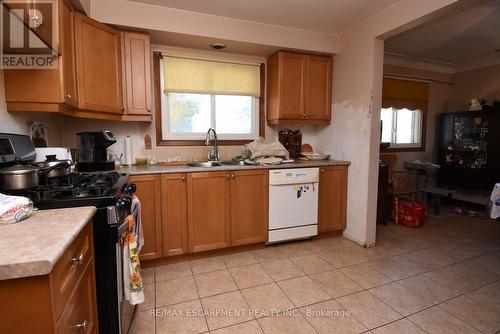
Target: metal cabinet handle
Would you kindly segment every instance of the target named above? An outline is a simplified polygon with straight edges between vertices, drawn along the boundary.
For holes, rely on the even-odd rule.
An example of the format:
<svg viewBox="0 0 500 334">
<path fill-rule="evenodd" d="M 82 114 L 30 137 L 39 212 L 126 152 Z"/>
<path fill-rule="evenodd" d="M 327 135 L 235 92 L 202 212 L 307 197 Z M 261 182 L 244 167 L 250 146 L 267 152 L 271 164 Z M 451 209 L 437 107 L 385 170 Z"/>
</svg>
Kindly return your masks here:
<svg viewBox="0 0 500 334">
<path fill-rule="evenodd" d="M 235 179 L 235 174 L 232 174 L 231 177 L 231 179 Z"/>
<path fill-rule="evenodd" d="M 182 176 L 181 179 L 181 181 L 184 181 L 182 182 L 186 181 L 186 177 L 184 176 Z"/>
<path fill-rule="evenodd" d="M 324 169 L 320 169 L 320 172 L 324 172 L 325 170 Z"/>
<path fill-rule="evenodd" d="M 125 107 L 124 109 L 123 105 L 120 109 L 122 112 L 125 111 Z"/>
<path fill-rule="evenodd" d="M 79 265 L 83 263 L 84 258 L 84 254 L 81 254 L 77 257 L 73 257 L 72 260 L 74 263 Z"/>
<path fill-rule="evenodd" d="M 70 94 L 66 94 L 65 93 L 64 98 L 69 99 L 71 99 L 71 95 Z"/>
<path fill-rule="evenodd" d="M 89 323 L 87 320 L 85 320 L 80 324 L 75 325 L 75 328 L 77 328 L 85 332 L 87 330 Z"/>
<path fill-rule="evenodd" d="M 229 179 L 230 178 L 230 174 L 226 174 L 226 178 Z"/>
<path fill-rule="evenodd" d="M 151 112 L 151 108 L 147 107 L 146 110 L 149 112 Z"/>
</svg>

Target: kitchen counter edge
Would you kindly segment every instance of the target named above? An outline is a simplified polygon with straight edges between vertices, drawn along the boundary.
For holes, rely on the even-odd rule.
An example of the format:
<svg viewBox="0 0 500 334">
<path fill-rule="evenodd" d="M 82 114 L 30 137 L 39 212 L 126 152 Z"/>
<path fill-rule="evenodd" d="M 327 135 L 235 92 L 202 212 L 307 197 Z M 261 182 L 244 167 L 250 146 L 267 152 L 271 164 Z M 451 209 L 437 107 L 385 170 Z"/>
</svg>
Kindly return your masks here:
<svg viewBox="0 0 500 334">
<path fill-rule="evenodd" d="M 189 167 L 185 165 L 175 166 L 149 165 L 122 166 L 117 171 L 133 175 L 167 174 L 174 173 L 183 173 L 206 172 L 216 171 L 239 170 L 266 169 L 276 169 L 299 168 L 308 168 L 330 166 L 348 166 L 351 164 L 349 161 L 337 160 L 302 161 L 301 161 L 299 160 L 292 163 L 285 163 L 277 165 L 264 166 L 258 165 L 246 165 L 242 166 L 234 165 L 227 165 L 205 168 L 207 167 Z"/>
<path fill-rule="evenodd" d="M 91 221 L 96 211 L 96 207 L 78 207 L 35 211 L 26 219 L 18 223 L 0 226 L 0 253 L 4 255 L 0 259 L 0 281 L 4 280 L 43 275 L 49 274 L 62 255 L 83 229 Z"/>
</svg>

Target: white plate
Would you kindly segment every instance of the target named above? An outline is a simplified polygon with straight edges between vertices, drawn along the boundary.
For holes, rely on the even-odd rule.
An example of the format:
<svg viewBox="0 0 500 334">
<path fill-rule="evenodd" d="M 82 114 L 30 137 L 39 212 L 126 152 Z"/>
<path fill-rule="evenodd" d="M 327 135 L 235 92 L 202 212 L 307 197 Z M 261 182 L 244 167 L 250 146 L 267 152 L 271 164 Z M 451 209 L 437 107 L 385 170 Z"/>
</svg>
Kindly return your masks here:
<svg viewBox="0 0 500 334">
<path fill-rule="evenodd" d="M 325 160 L 329 158 L 331 156 L 328 154 L 326 154 L 318 152 L 314 153 L 308 152 L 303 152 L 302 155 L 312 160 Z"/>
</svg>

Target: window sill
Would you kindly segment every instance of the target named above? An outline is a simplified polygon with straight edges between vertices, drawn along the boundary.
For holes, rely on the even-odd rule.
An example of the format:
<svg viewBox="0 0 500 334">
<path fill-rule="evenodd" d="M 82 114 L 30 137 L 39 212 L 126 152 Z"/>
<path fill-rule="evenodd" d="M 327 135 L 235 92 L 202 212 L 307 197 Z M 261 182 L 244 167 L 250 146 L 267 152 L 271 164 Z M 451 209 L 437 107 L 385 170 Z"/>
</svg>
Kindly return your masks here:
<svg viewBox="0 0 500 334">
<path fill-rule="evenodd" d="M 382 149 L 381 148 L 380 153 L 384 153 L 403 152 L 420 152 L 425 151 L 425 148 L 423 147 L 392 147 L 394 148 L 387 147 L 389 148 Z"/>
<path fill-rule="evenodd" d="M 157 141 L 157 146 L 205 146 L 205 140 L 162 140 L 158 142 Z M 253 141 L 252 139 L 247 139 L 243 140 L 218 140 L 217 142 L 218 146 L 239 146 L 247 144 Z"/>
</svg>

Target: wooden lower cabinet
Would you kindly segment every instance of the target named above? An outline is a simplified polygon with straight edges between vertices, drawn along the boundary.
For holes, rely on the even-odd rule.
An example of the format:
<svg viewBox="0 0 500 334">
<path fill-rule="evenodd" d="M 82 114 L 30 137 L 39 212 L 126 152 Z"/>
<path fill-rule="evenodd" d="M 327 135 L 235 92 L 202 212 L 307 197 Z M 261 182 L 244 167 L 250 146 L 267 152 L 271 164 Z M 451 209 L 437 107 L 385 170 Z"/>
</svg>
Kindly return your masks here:
<svg viewBox="0 0 500 334">
<path fill-rule="evenodd" d="M 190 173 L 187 176 L 187 197 L 188 219 L 188 248 L 189 252 L 197 252 L 228 247 L 230 246 L 230 171 L 214 172 Z"/>
<path fill-rule="evenodd" d="M 130 177 L 129 182 L 137 184 L 137 189 L 136 193 L 141 202 L 141 221 L 143 229 L 144 244 L 140 254 L 140 260 L 146 260 L 153 259 L 162 257 L 162 222 L 161 195 L 160 174 L 155 175 L 138 175 Z"/>
<path fill-rule="evenodd" d="M 320 168 L 319 195 L 318 220 L 318 225 L 319 233 L 343 230 L 346 226 L 347 185 L 347 166 L 328 166 Z"/>
<path fill-rule="evenodd" d="M 79 334 L 83 333 L 88 334 L 97 333 L 97 311 L 95 307 L 93 307 L 93 302 L 96 298 L 95 293 L 95 282 L 93 279 L 94 274 L 93 273 L 94 269 L 93 265 L 88 267 L 73 297 L 69 302 L 66 310 L 63 314 L 57 328 L 57 334 L 68 334 L 72 333 Z"/>
<path fill-rule="evenodd" d="M 247 171 L 232 171 L 231 176 L 231 246 L 235 246 L 255 243 L 267 241 L 268 233 L 268 170 L 249 170 Z"/>
<path fill-rule="evenodd" d="M 0 281 L 0 299 L 6 304 L 2 311 L 1 333 L 29 334 L 33 333 L 82 334 L 93 334 L 98 332 L 94 254 L 93 249 L 92 221 L 90 221 L 67 249 L 63 253 L 51 272 L 46 275 L 27 277 Z"/>
<path fill-rule="evenodd" d="M 161 175 L 161 197 L 163 252 L 163 256 L 171 256 L 185 254 L 188 250 L 187 206 L 187 182 L 185 173 L 167 174 Z"/>
</svg>

